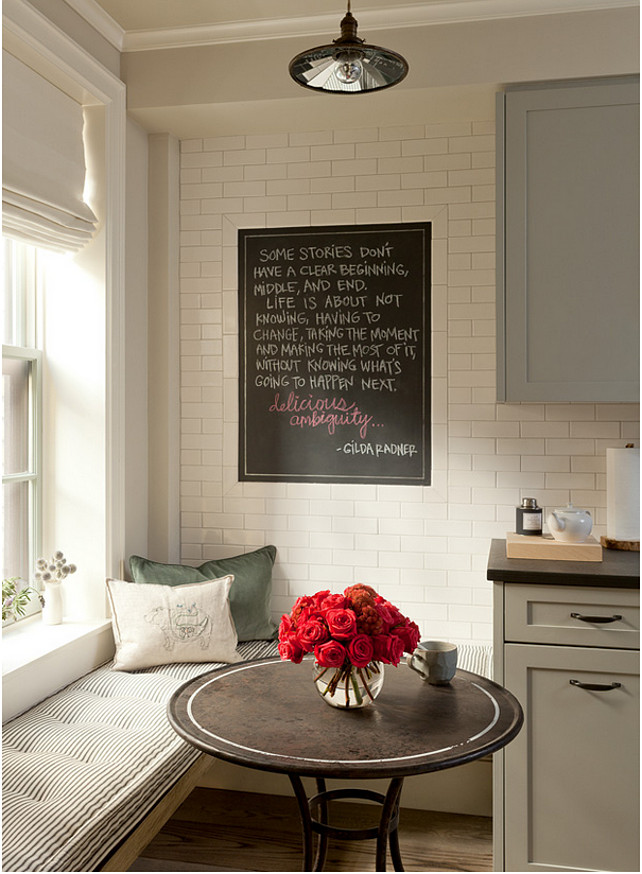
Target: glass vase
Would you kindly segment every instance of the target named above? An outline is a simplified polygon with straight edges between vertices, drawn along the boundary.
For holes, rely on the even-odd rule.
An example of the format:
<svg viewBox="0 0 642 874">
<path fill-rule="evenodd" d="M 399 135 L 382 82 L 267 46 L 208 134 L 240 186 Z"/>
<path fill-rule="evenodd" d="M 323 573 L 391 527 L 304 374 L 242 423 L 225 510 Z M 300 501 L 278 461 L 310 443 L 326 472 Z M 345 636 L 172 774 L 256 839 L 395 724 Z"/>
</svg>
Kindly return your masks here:
<svg viewBox="0 0 642 874">
<path fill-rule="evenodd" d="M 325 702 L 334 707 L 346 709 L 357 709 L 370 705 L 381 692 L 384 678 L 383 663 L 376 661 L 372 661 L 366 667 L 358 668 L 351 664 L 336 668 L 325 668 L 314 662 L 314 684 L 319 694 Z"/>
</svg>

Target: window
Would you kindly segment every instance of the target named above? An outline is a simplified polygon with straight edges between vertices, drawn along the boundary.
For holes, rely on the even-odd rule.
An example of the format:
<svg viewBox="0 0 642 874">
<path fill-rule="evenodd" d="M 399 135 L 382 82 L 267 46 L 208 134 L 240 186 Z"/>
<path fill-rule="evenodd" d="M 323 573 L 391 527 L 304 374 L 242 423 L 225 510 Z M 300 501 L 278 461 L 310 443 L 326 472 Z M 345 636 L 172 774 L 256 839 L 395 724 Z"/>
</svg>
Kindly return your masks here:
<svg viewBox="0 0 642 874">
<path fill-rule="evenodd" d="M 3 459 L 3 578 L 18 577 L 28 583 L 33 579 L 35 561 L 41 545 L 42 457 L 41 423 L 42 419 L 42 379 L 41 352 L 37 347 L 37 251 L 32 247 L 10 240 L 4 240 L 4 283 L 3 368 L 3 426 L 4 436 Z M 38 600 L 32 597 L 26 615 L 40 610 Z"/>
</svg>

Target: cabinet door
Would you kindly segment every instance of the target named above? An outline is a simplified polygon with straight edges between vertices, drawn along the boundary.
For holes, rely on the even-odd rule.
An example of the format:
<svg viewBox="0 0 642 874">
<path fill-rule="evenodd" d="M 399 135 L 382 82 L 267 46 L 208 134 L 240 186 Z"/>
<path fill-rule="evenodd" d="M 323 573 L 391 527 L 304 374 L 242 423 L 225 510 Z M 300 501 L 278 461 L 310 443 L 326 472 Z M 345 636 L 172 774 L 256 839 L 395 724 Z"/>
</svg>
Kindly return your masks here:
<svg viewBox="0 0 642 874">
<path fill-rule="evenodd" d="M 525 710 L 525 724 L 519 736 L 504 750 L 505 821 L 505 871 L 595 870 L 610 871 L 639 871 L 639 652 L 584 648 L 512 644 L 505 646 L 505 684 L 518 698 Z M 593 690 L 572 684 L 571 680 L 586 684 L 610 686 L 613 681 L 622 685 L 607 691 Z"/>
<path fill-rule="evenodd" d="M 603 80 L 595 84 L 573 87 L 554 87 L 508 91 L 498 113 L 504 156 L 504 174 L 498 173 L 499 188 L 504 190 L 498 211 L 498 398 L 507 401 L 637 401 L 639 389 L 639 137 L 639 100 L 637 84 Z"/>
</svg>

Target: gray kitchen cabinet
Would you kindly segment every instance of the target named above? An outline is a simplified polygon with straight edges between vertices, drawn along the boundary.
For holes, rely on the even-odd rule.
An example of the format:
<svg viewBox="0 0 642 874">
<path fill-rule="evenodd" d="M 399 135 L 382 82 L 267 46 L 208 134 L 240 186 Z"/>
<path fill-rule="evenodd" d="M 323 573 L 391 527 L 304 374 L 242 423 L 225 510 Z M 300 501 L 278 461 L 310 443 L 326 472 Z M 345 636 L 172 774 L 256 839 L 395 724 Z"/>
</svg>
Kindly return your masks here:
<svg viewBox="0 0 642 874">
<path fill-rule="evenodd" d="M 607 586 L 578 585 L 577 573 L 590 577 L 574 562 L 576 577 L 569 576 L 570 585 L 528 583 L 528 564 L 519 560 L 507 574 L 518 580 L 523 569 L 524 580 L 507 583 L 496 579 L 501 570 L 489 564 L 489 579 L 494 579 L 495 679 L 515 694 L 525 710 L 525 723 L 520 735 L 504 750 L 494 756 L 494 839 L 495 871 L 639 871 L 639 588 L 633 588 L 633 571 L 627 589 L 612 585 L 623 577 L 608 578 L 608 565 L 599 569 Z M 562 575 L 564 562 L 544 562 L 557 567 Z M 546 575 L 536 571 L 540 580 Z"/>
<path fill-rule="evenodd" d="M 510 86 L 497 99 L 497 386 L 499 402 L 635 402 L 639 396 L 639 83 L 634 77 Z"/>
</svg>

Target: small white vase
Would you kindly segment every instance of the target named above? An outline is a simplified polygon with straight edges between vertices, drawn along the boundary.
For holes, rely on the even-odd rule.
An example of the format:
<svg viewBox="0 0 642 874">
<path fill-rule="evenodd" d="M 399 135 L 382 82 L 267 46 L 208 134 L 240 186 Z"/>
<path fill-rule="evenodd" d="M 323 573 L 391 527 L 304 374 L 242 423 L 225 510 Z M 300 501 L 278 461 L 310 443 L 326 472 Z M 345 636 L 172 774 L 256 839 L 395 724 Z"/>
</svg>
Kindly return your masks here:
<svg viewBox="0 0 642 874">
<path fill-rule="evenodd" d="M 44 600 L 44 605 L 42 611 L 42 623 L 49 625 L 54 625 L 61 624 L 63 619 L 63 609 L 62 588 L 60 583 L 45 583 Z"/>
</svg>

